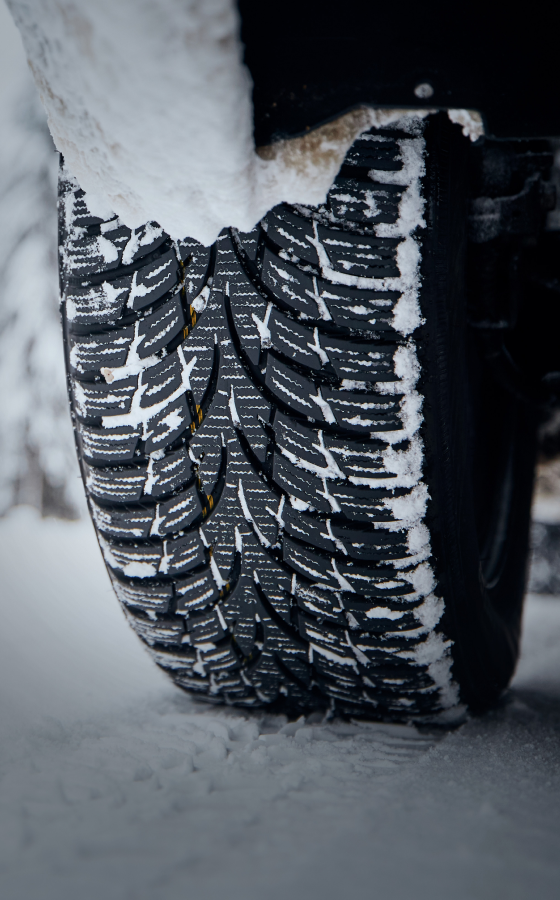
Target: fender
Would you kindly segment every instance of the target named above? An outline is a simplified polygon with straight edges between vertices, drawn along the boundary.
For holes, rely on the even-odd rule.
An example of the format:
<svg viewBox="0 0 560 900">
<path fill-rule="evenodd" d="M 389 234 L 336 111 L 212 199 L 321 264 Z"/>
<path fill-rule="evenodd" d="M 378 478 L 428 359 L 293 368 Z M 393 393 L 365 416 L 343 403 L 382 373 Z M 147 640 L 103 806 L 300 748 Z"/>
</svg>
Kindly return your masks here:
<svg viewBox="0 0 560 900">
<path fill-rule="evenodd" d="M 255 139 L 257 146 L 301 134 L 359 105 L 413 108 L 466 109 L 478 111 L 482 116 L 487 136 L 499 139 L 560 136 L 560 69 L 557 65 L 557 32 L 552 26 L 551 5 L 537 2 L 522 12 L 508 4 L 419 2 L 383 3 L 372 0 L 266 0 L 239 0 L 246 63 L 254 81 Z"/>
</svg>

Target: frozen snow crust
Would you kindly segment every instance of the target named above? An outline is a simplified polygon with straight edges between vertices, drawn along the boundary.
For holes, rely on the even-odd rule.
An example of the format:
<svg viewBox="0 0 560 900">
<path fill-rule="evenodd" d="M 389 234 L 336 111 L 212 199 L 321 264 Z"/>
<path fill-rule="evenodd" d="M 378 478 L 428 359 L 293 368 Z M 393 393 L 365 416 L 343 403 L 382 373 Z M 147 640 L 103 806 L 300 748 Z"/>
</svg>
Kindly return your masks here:
<svg viewBox="0 0 560 900">
<path fill-rule="evenodd" d="M 133 232 L 118 218 L 103 219 L 69 174 L 63 173 L 61 203 L 64 239 L 61 249 L 69 365 L 78 435 L 93 516 L 113 583 L 132 626 L 179 685 L 214 699 L 245 705 L 272 703 L 291 710 L 321 709 L 401 720 L 456 716 L 457 690 L 450 676 L 450 643 L 438 628 L 444 606 L 432 573 L 430 535 L 424 522 L 428 492 L 423 480 L 422 398 L 417 389 L 420 372 L 414 337 L 421 320 L 418 298 L 423 212 L 424 139 L 422 118 L 405 117 L 386 128 L 370 128 L 354 142 L 323 206 L 277 206 L 253 231 L 224 233 L 215 248 L 207 249 L 189 239 L 174 242 L 153 222 Z"/>
</svg>

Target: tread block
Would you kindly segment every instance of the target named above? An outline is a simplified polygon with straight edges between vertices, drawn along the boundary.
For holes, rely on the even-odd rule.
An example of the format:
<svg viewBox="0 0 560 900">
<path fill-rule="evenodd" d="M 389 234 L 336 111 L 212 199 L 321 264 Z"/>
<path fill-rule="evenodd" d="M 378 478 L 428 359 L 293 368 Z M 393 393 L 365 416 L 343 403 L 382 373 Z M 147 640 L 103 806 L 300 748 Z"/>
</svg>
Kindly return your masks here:
<svg viewBox="0 0 560 900">
<path fill-rule="evenodd" d="M 253 451 L 261 462 L 265 460 L 269 441 L 261 423 L 269 421 L 271 409 L 270 405 L 264 397 L 248 381 L 236 384 L 235 389 L 230 389 L 230 402 L 233 393 L 236 410 L 244 433 L 248 438 Z"/>
<path fill-rule="evenodd" d="M 320 371 L 329 361 L 327 354 L 321 345 L 321 339 L 316 328 L 314 332 L 289 319 L 275 310 L 269 318 L 269 327 L 273 346 L 287 357 L 291 358 L 301 365 Z"/>
<path fill-rule="evenodd" d="M 374 432 L 379 431 L 393 431 L 402 429 L 402 423 L 399 415 L 401 395 L 386 395 L 357 391 L 352 392 L 342 391 L 335 391 L 329 388 L 323 388 L 322 395 L 334 419 L 339 426 L 356 431 Z"/>
<path fill-rule="evenodd" d="M 307 471 L 303 466 L 297 466 L 275 453 L 273 465 L 273 480 L 283 491 L 311 505 L 314 509 L 332 514 L 341 512 L 350 517 L 357 516 L 360 521 L 362 516 L 373 517 L 371 521 L 391 521 L 392 517 L 383 503 L 383 498 L 389 496 L 390 492 L 385 489 L 359 488 L 339 479 L 322 478 L 315 473 Z M 298 503 L 297 508 L 303 508 Z"/>
<path fill-rule="evenodd" d="M 389 491 L 381 489 L 355 487 L 344 482 L 333 486 L 331 490 L 332 495 L 342 513 L 350 520 L 376 522 L 389 522 L 393 520 L 392 515 L 383 502 L 383 498 L 390 495 Z"/>
<path fill-rule="evenodd" d="M 154 510 L 124 510 L 120 509 L 112 510 L 101 507 L 92 500 L 92 514 L 96 525 L 102 533 L 121 539 L 146 539 L 150 534 L 154 518 Z"/>
<path fill-rule="evenodd" d="M 244 655 L 249 656 L 254 653 L 258 626 L 255 617 L 259 610 L 259 605 L 254 589 L 253 575 L 242 566 L 240 577 L 230 592 L 225 595 L 222 604 L 226 621 L 231 624 L 236 645 Z"/>
<path fill-rule="evenodd" d="M 319 549 L 334 553 L 340 546 L 336 541 L 330 519 L 322 520 L 289 508 L 283 512 L 284 525 L 287 534 L 301 541 L 305 541 Z"/>
<path fill-rule="evenodd" d="M 328 692 L 331 693 L 330 684 L 334 683 L 343 696 L 350 700 L 360 695 L 361 681 L 358 670 L 358 661 L 351 647 L 343 644 L 328 630 L 306 619 L 304 626 L 310 646 L 310 656 L 319 676 L 325 678 L 329 684 Z"/>
<path fill-rule="evenodd" d="M 192 486 L 164 503 L 158 504 L 154 520 L 152 534 L 161 536 L 182 530 L 190 526 L 193 522 L 202 519 L 203 510 L 196 485 Z"/>
<path fill-rule="evenodd" d="M 351 677 L 351 672 L 357 670 L 357 660 L 348 641 L 347 633 L 347 627 L 340 629 L 333 629 L 330 622 L 323 622 L 314 617 L 299 615 L 299 628 L 307 643 L 323 648 L 338 658 L 339 664 L 349 667 L 350 671 L 345 674 Z"/>
<path fill-rule="evenodd" d="M 135 468 L 118 469 L 105 467 L 97 468 L 84 463 L 87 487 L 97 499 L 117 503 L 128 503 L 139 501 L 143 494 L 155 498 L 171 493 L 193 478 L 193 464 L 185 448 L 181 449 L 159 459 L 151 458 L 148 463 Z"/>
<path fill-rule="evenodd" d="M 383 498 L 391 494 L 387 489 L 363 488 L 349 484 L 342 479 L 337 479 L 324 463 L 322 467 L 308 462 L 303 454 L 297 465 L 275 453 L 273 464 L 273 479 L 281 490 L 310 505 L 321 512 L 336 514 L 341 512 L 361 516 L 367 510 L 368 517 L 374 515 L 373 521 L 389 521 L 392 517 L 383 504 Z"/>
<path fill-rule="evenodd" d="M 338 572 L 334 559 L 329 560 L 323 556 L 312 553 L 308 548 L 294 542 L 286 537 L 283 542 L 283 559 L 291 568 L 313 583 L 318 582 L 334 590 L 341 590 L 346 586 L 341 577 L 335 579 L 335 573 Z M 332 565 L 329 571 L 329 561 Z"/>
<path fill-rule="evenodd" d="M 130 229 L 122 225 L 116 219 L 114 228 L 108 229 L 102 234 L 90 234 L 81 238 L 66 242 L 65 249 L 69 266 L 73 277 L 81 278 L 118 268 L 121 264 L 123 252 L 131 237 Z"/>
<path fill-rule="evenodd" d="M 157 406 L 170 397 L 183 385 L 183 368 L 181 360 L 176 352 L 161 360 L 154 365 L 142 371 L 142 384 L 143 390 L 139 405 L 144 409 Z"/>
<path fill-rule="evenodd" d="M 128 462 L 133 458 L 140 436 L 138 430 L 128 426 L 122 426 L 109 430 L 81 425 L 78 429 L 78 439 L 84 456 L 92 461 L 109 463 Z"/>
<path fill-rule="evenodd" d="M 134 337 L 134 327 L 126 327 L 107 334 L 96 334 L 85 337 L 73 335 L 70 339 L 70 366 L 76 372 L 82 374 L 99 373 L 101 368 L 118 368 L 125 365 L 127 356 Z"/>
<path fill-rule="evenodd" d="M 392 477 L 386 471 L 382 451 L 387 447 L 385 443 L 375 438 L 358 440 L 345 439 L 325 432 L 323 438 L 325 448 L 332 456 L 340 470 L 349 478 L 358 476 L 377 477 L 375 476 Z"/>
<path fill-rule="evenodd" d="M 184 646 L 181 652 L 155 649 L 150 649 L 150 654 L 158 666 L 169 672 L 182 672 L 186 671 L 191 672 L 197 660 L 197 656 L 196 651 Z"/>
<path fill-rule="evenodd" d="M 202 405 L 204 402 L 206 410 L 210 403 L 214 401 L 214 392 L 217 382 L 213 380 L 215 375 L 219 379 L 220 365 L 220 359 L 222 352 L 220 345 L 214 342 L 215 333 L 206 333 L 203 338 L 201 333 L 198 341 L 188 339 L 183 346 L 187 363 L 192 359 L 191 354 L 196 355 L 196 361 L 189 378 L 193 397 L 196 404 Z M 212 383 L 213 388 L 210 395 L 206 394 Z"/>
<path fill-rule="evenodd" d="M 99 325 L 116 323 L 126 308 L 137 311 L 152 305 L 178 284 L 178 263 L 174 250 L 170 249 L 155 259 L 141 267 L 134 273 L 121 276 L 116 273 L 109 272 L 107 279 L 100 284 L 82 286 L 68 283 L 64 292 L 68 321 L 76 325 Z M 111 278 L 112 274 L 117 274 L 115 278 Z"/>
<path fill-rule="evenodd" d="M 393 309 L 400 296 L 399 292 L 393 291 L 375 292 L 317 281 L 318 287 L 332 317 L 333 322 L 338 326 L 377 333 L 384 337 L 386 332 L 394 332 L 392 321 Z"/>
<path fill-rule="evenodd" d="M 338 377 L 342 379 L 365 381 L 392 381 L 397 380 L 394 370 L 393 358 L 395 350 L 395 345 L 363 344 L 333 338 L 327 335 L 321 335 L 320 342 L 323 351 L 328 357 Z"/>
<path fill-rule="evenodd" d="M 346 274 L 360 277 L 377 278 L 398 277 L 400 273 L 396 261 L 396 252 L 401 239 L 393 238 L 377 238 L 355 234 L 351 232 L 338 232 L 321 225 L 317 226 L 318 237 L 330 260 L 333 270 Z"/>
<path fill-rule="evenodd" d="M 290 406 L 301 414 L 323 421 L 334 421 L 334 415 L 329 415 L 328 407 L 324 415 L 325 405 L 319 389 L 317 389 L 311 380 L 295 372 L 283 362 L 269 354 L 266 367 L 265 383 L 275 397 L 285 404 Z"/>
<path fill-rule="evenodd" d="M 198 532 L 194 532 L 179 539 L 164 541 L 161 563 L 159 567 L 161 572 L 167 574 L 181 573 L 202 565 L 206 562 L 206 555 L 204 546 Z"/>
<path fill-rule="evenodd" d="M 216 610 L 212 609 L 201 611 L 194 611 L 188 615 L 187 626 L 192 645 L 205 644 L 210 642 L 215 643 L 221 640 L 225 635 L 224 629 Z"/>
<path fill-rule="evenodd" d="M 328 386 L 317 386 L 308 378 L 295 371 L 283 362 L 269 353 L 267 360 L 265 383 L 275 397 L 301 414 L 317 421 L 335 425 L 357 432 L 393 431 L 403 428 L 399 415 L 401 395 L 385 395 L 357 390 L 352 392 L 335 390 Z"/>
<path fill-rule="evenodd" d="M 356 559 L 378 561 L 376 560 L 398 559 L 405 558 L 408 552 L 406 540 L 406 535 L 381 529 L 370 532 L 363 529 L 353 529 L 333 523 L 332 528 L 333 534 L 337 540 L 342 542 L 349 556 Z"/>
<path fill-rule="evenodd" d="M 366 133 L 356 140 L 348 152 L 345 161 L 345 165 L 361 167 L 386 171 L 400 171 L 403 164 L 400 147 L 395 139 L 370 133 Z"/>
<path fill-rule="evenodd" d="M 210 684 L 208 679 L 205 675 L 199 676 L 201 666 L 200 661 L 197 659 L 196 667 L 193 666 L 192 674 L 187 673 L 174 676 L 174 680 L 177 685 L 191 693 L 197 693 L 203 695 L 208 695 Z"/>
<path fill-rule="evenodd" d="M 388 477 L 384 467 L 382 452 L 386 445 L 382 442 L 375 439 L 368 441 L 358 441 L 336 436 L 321 429 L 307 427 L 282 413 L 278 413 L 274 420 L 277 448 L 298 466 L 319 476 L 334 477 L 338 474 L 342 478 L 360 475 L 370 477 L 382 476 Z"/>
<path fill-rule="evenodd" d="M 153 313 L 140 321 L 138 332 L 140 340 L 137 352 L 140 358 L 145 358 L 154 354 L 163 349 L 184 327 L 185 321 L 180 294 L 178 293 L 160 307 Z"/>
<path fill-rule="evenodd" d="M 154 458 L 150 459 L 146 475 L 145 494 L 154 497 L 158 497 L 175 490 L 193 477 L 193 463 L 189 456 L 186 448 L 182 448 L 159 459 Z"/>
<path fill-rule="evenodd" d="M 188 238 L 177 241 L 180 258 L 184 266 L 185 288 L 188 300 L 191 301 L 199 294 L 203 287 L 206 280 L 210 262 L 212 248 L 205 247 L 193 239 Z"/>
<path fill-rule="evenodd" d="M 256 523 L 261 536 L 258 540 L 267 540 L 272 545 L 276 539 L 277 531 L 277 524 L 270 510 L 272 500 L 275 505 L 269 489 L 263 484 L 262 480 L 257 478 L 252 474 L 238 480 L 238 498 L 242 498 L 243 516 L 253 529 Z"/>
<path fill-rule="evenodd" d="M 237 333 L 245 353 L 255 366 L 259 363 L 261 351 L 261 338 L 258 327 L 258 323 L 264 323 L 267 317 L 268 303 L 250 286 L 243 282 L 239 285 L 240 278 L 230 281 L 231 307 Z"/>
<path fill-rule="evenodd" d="M 135 230 L 131 235 L 128 242 L 123 251 L 122 260 L 122 265 L 129 265 L 141 259 L 147 255 L 155 251 L 160 246 L 168 241 L 168 237 L 160 226 L 153 222 L 149 222 Z"/>
<path fill-rule="evenodd" d="M 318 581 L 332 590 L 354 592 L 362 596 L 384 597 L 393 594 L 399 595 L 404 592 L 409 593 L 409 584 L 399 579 L 393 569 L 377 567 L 374 569 L 361 567 L 342 557 L 329 557 L 315 552 L 303 544 L 297 543 L 286 537 L 283 543 L 283 560 L 310 581 Z"/>
<path fill-rule="evenodd" d="M 355 179 L 338 176 L 328 194 L 328 205 L 336 218 L 349 220 L 367 225 L 373 225 L 381 222 L 391 224 L 395 223 L 399 216 L 399 205 L 404 189 L 396 185 L 376 184 L 371 181 L 366 182 Z"/>
<path fill-rule="evenodd" d="M 305 513 L 288 508 L 283 511 L 284 526 L 287 533 L 298 540 L 307 542 L 318 549 L 333 553 L 338 552 L 357 560 L 374 561 L 405 558 L 408 551 L 406 541 L 403 536 L 380 529 L 372 532 L 347 528 L 330 519 L 321 519 Z"/>
<path fill-rule="evenodd" d="M 396 381 L 397 377 L 394 372 L 394 358 L 395 344 L 365 344 L 354 341 L 346 341 L 320 332 L 318 328 L 313 329 L 302 326 L 275 310 L 269 318 L 269 327 L 273 347 L 301 365 L 320 371 L 325 365 L 330 366 L 341 380 L 351 380 L 347 387 L 354 387 L 353 378 L 362 381 Z"/>
<path fill-rule="evenodd" d="M 382 664 L 390 664 L 391 660 L 396 654 L 409 645 L 409 641 L 404 637 L 400 638 L 395 636 L 394 632 L 390 632 L 390 636 L 383 634 L 377 635 L 373 633 L 361 633 L 355 639 L 355 645 L 358 651 L 364 654 L 370 662 L 377 665 Z M 403 693 L 401 688 L 399 694 Z M 410 672 L 406 673 L 410 676 Z"/>
<path fill-rule="evenodd" d="M 62 174 L 63 182 L 66 187 L 64 199 L 65 213 L 67 223 L 67 227 L 73 227 L 77 229 L 87 228 L 93 225 L 99 225 L 107 223 L 111 221 L 116 222 L 118 217 L 115 215 L 109 220 L 105 220 L 92 214 L 87 205 L 87 196 L 83 190 L 75 185 L 77 184 L 74 180 L 66 179 Z"/>
<path fill-rule="evenodd" d="M 231 648 L 231 638 L 226 638 L 218 644 L 211 643 L 207 648 L 197 645 L 205 669 L 212 674 L 216 689 L 219 685 L 223 691 L 229 693 L 233 690 L 239 691 L 241 687 L 238 677 L 233 677 L 239 668 L 239 660 Z M 245 687 L 243 694 L 247 692 Z"/>
<path fill-rule="evenodd" d="M 128 306 L 133 310 L 141 310 L 154 303 L 177 285 L 179 268 L 176 255 L 174 249 L 170 249 L 137 270 L 132 276 L 128 276 L 130 280 L 130 291 L 128 299 Z"/>
<path fill-rule="evenodd" d="M 205 550 L 199 535 L 196 531 L 195 533 L 172 540 L 167 540 L 162 543 L 140 544 L 135 545 L 104 542 L 102 548 L 108 566 L 114 570 L 132 578 L 153 578 L 159 575 L 172 575 L 188 571 L 204 564 L 206 560 Z"/>
<path fill-rule="evenodd" d="M 162 559 L 163 549 L 160 544 L 150 544 L 138 545 L 120 544 L 107 541 L 101 545 L 107 565 L 115 571 L 128 577 L 141 579 L 157 577 Z"/>
<path fill-rule="evenodd" d="M 136 375 L 110 384 L 81 382 L 76 381 L 74 385 L 74 398 L 76 411 L 79 417 L 84 419 L 123 415 L 129 412 L 132 400 L 138 385 L 138 379 Z"/>
<path fill-rule="evenodd" d="M 72 285 L 67 285 L 64 292 L 67 319 L 71 323 L 77 325 L 98 325 L 115 323 L 120 317 L 129 296 L 132 279 L 130 275 L 110 281 L 105 281 L 100 284 L 83 287 Z"/>
<path fill-rule="evenodd" d="M 400 295 L 397 291 L 376 291 L 360 289 L 338 284 L 334 284 L 321 278 L 310 275 L 275 254 L 267 247 L 263 256 L 262 277 L 263 282 L 282 303 L 287 306 L 303 320 L 328 321 L 346 328 L 380 332 L 392 331 L 392 311 Z"/>
<path fill-rule="evenodd" d="M 303 508 L 309 505 L 321 512 L 329 513 L 335 511 L 338 504 L 336 500 L 329 501 L 329 493 L 320 480 L 310 475 L 279 455 L 275 454 L 273 464 L 273 479 L 276 485 L 284 492 L 304 504 Z"/>
<path fill-rule="evenodd" d="M 275 453 L 273 464 L 273 480 L 282 491 L 294 498 L 292 505 L 299 510 L 304 510 L 309 507 L 323 513 L 337 514 L 342 513 L 350 519 L 354 518 L 360 521 L 383 522 L 393 521 L 391 514 L 383 502 L 384 497 L 390 496 L 389 490 L 356 487 L 340 480 L 321 478 L 293 464 Z"/>
<path fill-rule="evenodd" d="M 148 420 L 148 432 L 146 438 L 145 449 L 148 454 L 161 449 L 170 444 L 188 428 L 191 422 L 191 416 L 184 395 L 169 403 Z"/>
<path fill-rule="evenodd" d="M 174 645 L 180 645 L 184 634 L 184 630 L 183 623 L 179 620 L 162 620 L 154 621 L 139 618 L 128 613 L 127 617 L 130 624 L 136 633 L 146 642 L 151 646 L 155 644 Z"/>
<path fill-rule="evenodd" d="M 384 441 L 374 437 L 369 440 L 363 436 L 357 437 L 353 434 L 347 431 L 348 437 L 324 432 L 323 439 L 325 447 L 332 455 L 338 467 L 348 476 L 355 475 L 360 472 L 369 475 L 384 470 L 383 453 L 387 446 Z"/>
<path fill-rule="evenodd" d="M 162 536 L 179 532 L 197 520 L 202 519 L 203 511 L 195 484 L 190 488 L 168 501 L 150 509 L 106 509 L 93 503 L 93 513 L 96 524 L 101 531 L 112 536 L 134 540 L 151 536 Z"/>
<path fill-rule="evenodd" d="M 352 621 L 353 627 L 357 628 L 362 632 L 375 632 L 383 635 L 390 632 L 415 630 L 419 624 L 410 611 L 386 609 L 380 601 L 379 607 L 371 607 L 367 609 L 354 604 L 353 608 L 349 610 L 349 604 L 345 603 L 348 618 Z"/>
<path fill-rule="evenodd" d="M 349 624 L 344 614 L 344 610 L 339 601 L 339 594 L 332 591 L 324 590 L 317 586 L 298 582 L 295 594 L 299 608 L 321 621 L 326 620 L 342 628 L 346 628 Z M 306 632 L 302 631 L 302 616 L 297 619 L 301 635 L 306 638 Z"/>
<path fill-rule="evenodd" d="M 254 261 L 257 253 L 259 238 L 261 232 L 259 227 L 257 226 L 249 232 L 236 232 L 237 236 L 245 252 L 250 259 Z"/>
<path fill-rule="evenodd" d="M 254 667 L 248 674 L 248 679 L 255 690 L 259 699 L 262 702 L 271 702 L 276 699 L 284 678 L 280 671 L 274 654 L 266 648 L 260 655 L 257 663 Z"/>
<path fill-rule="evenodd" d="M 294 606 L 294 601 L 291 595 L 291 574 L 277 561 L 269 558 L 261 561 L 257 568 L 252 571 L 253 581 L 259 585 L 257 589 L 259 598 L 262 602 L 263 595 L 281 618 L 291 625 Z"/>
<path fill-rule="evenodd" d="M 283 413 L 277 413 L 274 420 L 274 427 L 277 447 L 285 452 L 286 456 L 291 459 L 295 456 L 301 463 L 302 469 L 306 463 L 311 469 L 315 467 L 319 469 L 326 468 L 327 464 L 326 437 L 322 431 L 308 427 L 288 416 Z"/>
<path fill-rule="evenodd" d="M 177 614 L 188 616 L 194 611 L 215 603 L 220 599 L 220 593 L 210 571 L 207 570 L 177 581 L 175 587 L 177 602 Z"/>
<path fill-rule="evenodd" d="M 101 500 L 120 503 L 134 502 L 140 500 L 146 479 L 146 468 L 123 469 L 97 468 L 84 463 L 86 485 L 93 496 Z"/>
<path fill-rule="evenodd" d="M 293 257 L 318 265 L 319 261 L 315 244 L 317 239 L 315 234 L 312 220 L 297 215 L 285 206 L 279 206 L 268 213 L 265 221 L 267 237 L 278 247 L 288 253 L 289 257 Z"/>
<path fill-rule="evenodd" d="M 173 595 L 173 586 L 169 583 L 164 583 L 153 585 L 123 582 L 110 572 L 111 580 L 118 599 L 127 606 L 139 608 L 151 615 L 155 613 L 163 614 L 167 612 Z"/>
<path fill-rule="evenodd" d="M 322 320 L 331 318 L 327 305 L 320 295 L 320 290 L 317 286 L 318 279 L 307 274 L 272 252 L 267 246 L 264 253 L 261 276 L 264 284 L 271 290 L 273 294 L 303 319 Z"/>
</svg>

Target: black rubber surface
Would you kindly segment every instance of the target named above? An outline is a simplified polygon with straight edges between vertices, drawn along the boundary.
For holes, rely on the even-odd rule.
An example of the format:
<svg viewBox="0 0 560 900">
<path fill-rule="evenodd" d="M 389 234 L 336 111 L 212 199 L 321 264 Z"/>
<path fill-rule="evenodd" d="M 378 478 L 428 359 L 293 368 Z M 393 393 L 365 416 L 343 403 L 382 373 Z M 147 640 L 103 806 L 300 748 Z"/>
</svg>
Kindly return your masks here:
<svg viewBox="0 0 560 900">
<path fill-rule="evenodd" d="M 395 307 L 403 299 L 402 235 L 398 235 L 399 203 L 416 176 L 404 177 L 411 154 L 423 159 L 422 125 L 371 133 L 355 143 L 324 207 L 316 209 L 275 208 L 251 234 L 224 233 L 213 249 L 189 240 L 174 243 L 154 223 L 132 233 L 117 220 L 102 222 L 88 211 L 86 196 L 63 168 L 60 181 L 61 273 L 69 382 L 78 449 L 91 510 L 114 587 L 131 625 L 178 685 L 212 700 L 245 705 L 272 704 L 293 714 L 318 708 L 345 714 L 398 719 L 430 719 L 458 702 L 448 636 L 464 698 L 475 704 L 493 699 L 509 679 L 516 652 L 495 655 L 490 642 L 505 635 L 503 623 L 476 586 L 480 568 L 475 522 L 458 516 L 456 485 L 467 489 L 472 477 L 472 447 L 457 455 L 449 442 L 465 440 L 471 424 L 469 405 L 450 407 L 449 386 L 467 391 L 467 344 L 459 297 L 455 322 L 444 308 L 453 252 L 464 267 L 464 236 L 454 236 L 445 217 L 462 207 L 442 173 L 438 139 L 428 136 L 428 174 L 422 181 L 427 213 L 407 239 L 423 256 L 422 312 L 428 323 L 407 335 L 396 329 Z M 508 575 L 515 596 L 504 640 L 514 646 L 521 605 L 525 534 L 516 524 L 516 563 Z M 398 349 L 420 355 L 422 370 L 419 386 L 397 371 Z M 407 477 L 396 474 L 394 458 L 421 453 Z M 425 514 L 426 489 L 421 467 L 422 441 L 427 448 L 430 506 Z M 424 389 L 428 395 L 427 426 L 409 424 L 422 408 Z M 459 129 L 439 122 L 427 131 L 451 130 L 456 146 L 463 147 Z M 426 521 L 435 533 L 436 558 L 431 557 Z M 531 461 L 522 475 L 530 497 Z M 518 514 L 528 520 L 528 500 Z"/>
</svg>

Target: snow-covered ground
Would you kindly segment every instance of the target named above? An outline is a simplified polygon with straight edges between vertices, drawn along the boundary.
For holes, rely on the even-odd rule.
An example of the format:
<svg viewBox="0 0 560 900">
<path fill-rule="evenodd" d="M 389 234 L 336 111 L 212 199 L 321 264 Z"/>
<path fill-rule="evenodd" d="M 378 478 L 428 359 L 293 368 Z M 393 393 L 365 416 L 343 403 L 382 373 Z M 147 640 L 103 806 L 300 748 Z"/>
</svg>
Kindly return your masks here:
<svg viewBox="0 0 560 900">
<path fill-rule="evenodd" d="M 155 667 L 128 628 L 111 591 L 89 523 L 41 519 L 33 509 L 20 507 L 0 522 L 1 619 L 0 650 L 0 889 L 4 900 L 98 900 L 284 898 L 459 898 L 472 899 L 557 898 L 560 879 L 560 598 L 529 597 L 522 659 L 512 688 L 500 708 L 447 734 L 420 733 L 404 726 L 299 722 L 199 704 L 177 691 Z"/>
</svg>

